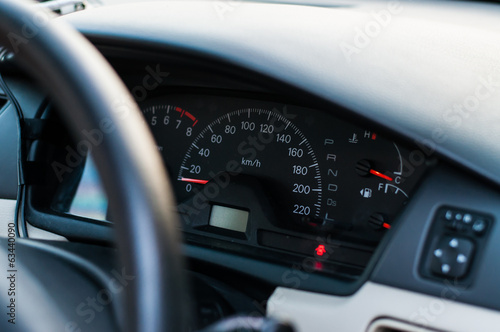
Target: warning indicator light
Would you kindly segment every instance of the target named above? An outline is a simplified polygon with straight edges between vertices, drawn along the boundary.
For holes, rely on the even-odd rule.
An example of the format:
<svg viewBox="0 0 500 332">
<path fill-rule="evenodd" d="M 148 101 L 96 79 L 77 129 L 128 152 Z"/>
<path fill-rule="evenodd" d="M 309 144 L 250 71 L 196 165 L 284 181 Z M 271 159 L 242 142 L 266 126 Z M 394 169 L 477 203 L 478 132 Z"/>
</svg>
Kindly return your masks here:
<svg viewBox="0 0 500 332">
<path fill-rule="evenodd" d="M 325 246 L 323 245 L 317 245 L 319 246 L 315 249 L 316 255 L 321 256 L 323 256 L 326 252 Z"/>
</svg>

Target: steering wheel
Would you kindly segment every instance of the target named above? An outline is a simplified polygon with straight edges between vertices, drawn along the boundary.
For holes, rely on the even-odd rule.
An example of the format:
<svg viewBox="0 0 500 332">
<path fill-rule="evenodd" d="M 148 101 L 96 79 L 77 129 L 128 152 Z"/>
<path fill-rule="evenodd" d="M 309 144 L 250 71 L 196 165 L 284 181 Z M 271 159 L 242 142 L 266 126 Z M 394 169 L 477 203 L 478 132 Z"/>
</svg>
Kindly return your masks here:
<svg viewBox="0 0 500 332">
<path fill-rule="evenodd" d="M 190 310 L 187 306 L 188 293 L 184 273 L 173 195 L 161 158 L 155 147 L 154 141 L 131 95 L 117 75 L 99 52 L 80 34 L 60 20 L 52 20 L 52 14 L 36 7 L 33 3 L 17 0 L 1 0 L 0 5 L 0 44 L 10 50 L 30 75 L 46 88 L 61 112 L 62 117 L 77 139 L 83 139 L 83 133 L 102 134 L 102 142 L 90 147 L 109 199 L 111 212 L 114 217 L 117 245 L 120 257 L 127 271 L 136 277 L 130 285 L 125 288 L 125 321 L 123 325 L 129 331 L 165 331 L 178 332 L 187 331 Z"/>
</svg>

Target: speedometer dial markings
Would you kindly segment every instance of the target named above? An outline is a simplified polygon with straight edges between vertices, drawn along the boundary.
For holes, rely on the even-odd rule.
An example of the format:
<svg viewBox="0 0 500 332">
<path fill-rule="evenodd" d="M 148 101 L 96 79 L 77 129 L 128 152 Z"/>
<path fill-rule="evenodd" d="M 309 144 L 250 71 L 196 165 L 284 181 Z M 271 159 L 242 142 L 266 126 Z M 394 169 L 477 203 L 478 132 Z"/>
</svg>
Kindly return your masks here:
<svg viewBox="0 0 500 332">
<path fill-rule="evenodd" d="M 217 181 L 209 181 L 220 174 L 228 174 L 235 179 L 241 177 L 252 178 L 264 184 L 265 190 L 259 194 L 269 196 L 277 211 L 287 216 L 282 219 L 303 223 L 315 223 L 321 214 L 322 202 L 322 191 L 319 165 L 311 145 L 298 127 L 276 111 L 249 108 L 236 110 L 221 116 L 207 125 L 193 141 L 186 153 L 179 171 L 178 179 L 193 185 L 185 190 L 201 191 L 203 187 L 196 188 L 196 186 L 211 185 L 216 187 Z M 217 202 L 217 196 L 211 200 Z"/>
</svg>

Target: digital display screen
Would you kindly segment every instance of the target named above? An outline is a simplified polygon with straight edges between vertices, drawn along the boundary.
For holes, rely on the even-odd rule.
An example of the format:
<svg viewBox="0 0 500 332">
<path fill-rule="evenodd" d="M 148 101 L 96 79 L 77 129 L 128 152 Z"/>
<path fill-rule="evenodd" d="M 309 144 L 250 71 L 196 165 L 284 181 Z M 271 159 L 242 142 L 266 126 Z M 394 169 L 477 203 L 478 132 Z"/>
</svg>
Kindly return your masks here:
<svg viewBox="0 0 500 332">
<path fill-rule="evenodd" d="M 238 232 L 245 232 L 247 227 L 248 222 L 249 212 L 247 211 L 217 205 L 213 205 L 212 208 L 209 223 L 210 226 L 216 227 Z"/>
</svg>

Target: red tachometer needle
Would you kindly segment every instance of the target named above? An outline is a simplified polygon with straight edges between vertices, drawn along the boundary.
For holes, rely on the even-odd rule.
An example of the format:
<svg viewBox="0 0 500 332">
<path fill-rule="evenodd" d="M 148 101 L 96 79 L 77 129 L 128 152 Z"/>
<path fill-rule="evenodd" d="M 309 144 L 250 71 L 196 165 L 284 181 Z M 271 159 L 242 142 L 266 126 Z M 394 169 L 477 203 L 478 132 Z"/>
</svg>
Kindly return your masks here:
<svg viewBox="0 0 500 332">
<path fill-rule="evenodd" d="M 199 184 L 205 184 L 209 182 L 208 180 L 197 179 L 187 178 L 182 177 L 182 178 L 179 179 L 184 182 L 189 182 Z"/>
<path fill-rule="evenodd" d="M 379 172 L 372 169 L 370 169 L 369 173 L 379 177 L 389 181 L 393 181 L 394 180 L 390 177 Z"/>
</svg>

